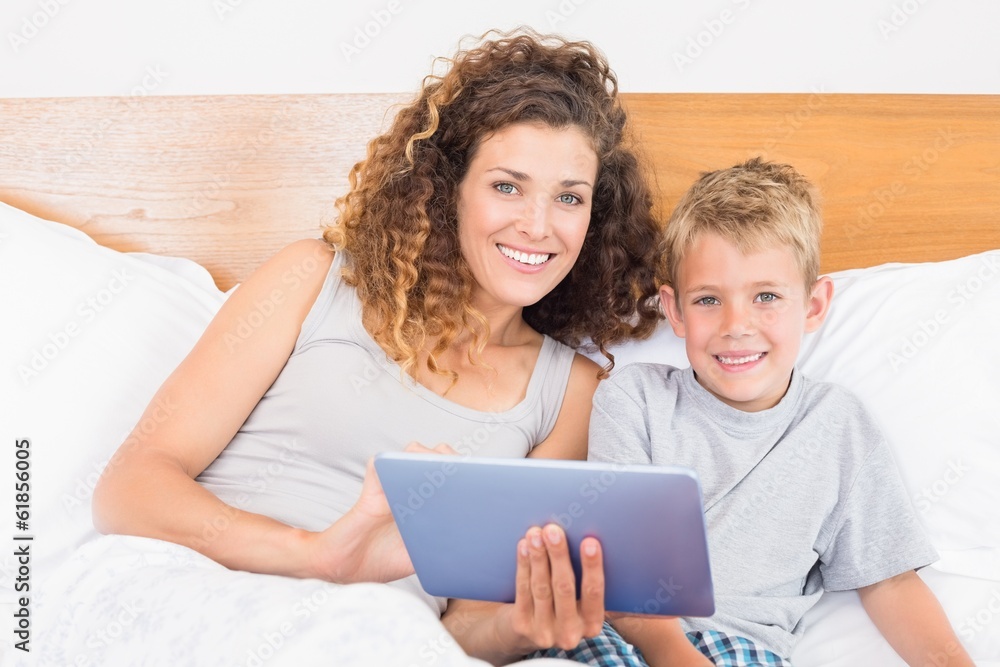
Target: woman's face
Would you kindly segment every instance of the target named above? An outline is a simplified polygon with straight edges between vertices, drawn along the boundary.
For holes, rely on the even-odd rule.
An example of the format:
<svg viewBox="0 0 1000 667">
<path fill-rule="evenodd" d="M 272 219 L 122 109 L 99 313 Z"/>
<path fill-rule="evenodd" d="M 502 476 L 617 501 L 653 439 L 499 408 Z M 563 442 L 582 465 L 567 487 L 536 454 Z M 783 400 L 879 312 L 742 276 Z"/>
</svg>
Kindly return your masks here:
<svg viewBox="0 0 1000 667">
<path fill-rule="evenodd" d="M 571 270 L 581 250 L 590 221 L 591 205 L 598 168 L 598 159 L 587 136 L 577 127 L 554 129 L 545 125 L 520 123 L 505 127 L 482 141 L 460 185 L 457 208 L 460 247 L 476 281 L 472 303 L 483 313 L 510 306 L 524 307 L 535 303 L 551 291 Z"/>
</svg>

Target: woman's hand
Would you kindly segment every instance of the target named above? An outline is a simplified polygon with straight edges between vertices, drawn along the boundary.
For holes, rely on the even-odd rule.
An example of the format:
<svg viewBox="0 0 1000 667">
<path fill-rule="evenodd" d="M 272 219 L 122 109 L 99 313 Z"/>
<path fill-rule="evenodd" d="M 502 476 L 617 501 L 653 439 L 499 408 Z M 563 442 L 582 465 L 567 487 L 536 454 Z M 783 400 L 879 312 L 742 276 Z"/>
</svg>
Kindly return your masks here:
<svg viewBox="0 0 1000 667">
<path fill-rule="evenodd" d="M 370 582 L 386 582 L 396 580 L 413 574 L 414 570 L 374 467 L 373 459 L 368 461 L 361 493 L 357 502 L 341 519 L 327 529 L 312 536 L 310 560 L 318 578 L 341 583 Z M 404 452 L 421 453 L 458 454 L 444 443 L 430 449 L 414 441 L 405 448 Z"/>
<path fill-rule="evenodd" d="M 509 641 L 523 654 L 539 649 L 557 647 L 566 650 L 576 647 L 583 638 L 600 635 L 604 620 L 604 576 L 601 546 L 596 538 L 585 538 L 580 545 L 582 572 L 580 599 L 577 600 L 576 582 L 564 531 L 558 524 L 549 524 L 542 528 L 533 527 L 518 544 L 515 601 L 509 608 L 510 631 L 512 635 Z"/>
</svg>

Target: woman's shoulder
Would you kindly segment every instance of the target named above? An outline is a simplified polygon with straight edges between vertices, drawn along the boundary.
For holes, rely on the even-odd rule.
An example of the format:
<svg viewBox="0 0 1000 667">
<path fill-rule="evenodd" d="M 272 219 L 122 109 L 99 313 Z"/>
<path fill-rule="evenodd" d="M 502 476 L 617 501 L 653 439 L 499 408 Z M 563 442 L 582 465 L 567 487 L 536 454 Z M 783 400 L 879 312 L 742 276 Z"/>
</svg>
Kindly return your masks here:
<svg viewBox="0 0 1000 667">
<path fill-rule="evenodd" d="M 337 254 L 324 240 L 311 238 L 294 241 L 277 252 L 261 266 L 261 270 L 270 269 L 269 273 L 274 274 L 276 270 L 280 272 L 281 282 L 288 286 L 295 285 L 316 286 L 322 284 L 332 264 L 337 258 Z"/>
<path fill-rule="evenodd" d="M 573 383 L 583 382 L 595 389 L 599 380 L 602 369 L 597 363 L 576 349 L 546 334 L 539 334 L 541 351 L 539 358 L 548 358 L 548 363 L 564 370 L 559 374 L 561 380 Z"/>
<path fill-rule="evenodd" d="M 239 285 L 229 298 L 223 310 L 234 316 L 260 321 L 269 320 L 271 314 L 281 311 L 284 315 L 281 320 L 297 331 L 321 291 L 335 258 L 335 253 L 326 243 L 318 239 L 302 239 L 289 244 L 277 252 L 256 269 L 250 277 Z"/>
<path fill-rule="evenodd" d="M 338 258 L 334 251 L 321 239 L 302 239 L 291 243 L 277 252 L 260 266 L 248 280 L 240 286 L 240 290 L 247 288 L 256 292 L 262 292 L 264 296 L 274 301 L 286 300 L 312 302 L 322 287 L 332 265 Z"/>
</svg>

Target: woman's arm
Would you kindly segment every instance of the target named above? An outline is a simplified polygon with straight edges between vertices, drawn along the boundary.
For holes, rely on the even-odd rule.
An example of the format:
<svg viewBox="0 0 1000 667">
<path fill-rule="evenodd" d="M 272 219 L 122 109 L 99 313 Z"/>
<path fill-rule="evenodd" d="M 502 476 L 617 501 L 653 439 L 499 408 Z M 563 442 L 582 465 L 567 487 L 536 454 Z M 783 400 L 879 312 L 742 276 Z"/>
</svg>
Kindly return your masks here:
<svg viewBox="0 0 1000 667">
<path fill-rule="evenodd" d="M 932 592 L 913 570 L 858 590 L 864 608 L 881 633 L 893 648 L 910 666 L 921 666 L 929 664 L 954 667 L 972 667 L 974 664 L 955 634 L 940 604 Z"/>
<path fill-rule="evenodd" d="M 592 409 L 593 397 L 599 383 L 598 374 L 601 369 L 597 364 L 580 354 L 576 354 L 571 367 L 568 383 L 560 411 L 552 431 L 543 441 L 534 447 L 528 455 L 532 458 L 567 459 L 586 460 L 590 416 Z"/>
<path fill-rule="evenodd" d="M 193 480 L 223 451 L 282 369 L 291 353 L 303 322 L 322 287 L 334 254 L 321 240 L 305 240 L 291 244 L 271 258 L 230 296 L 189 354 L 158 390 L 139 423 L 145 428 L 134 430 L 110 461 L 95 490 L 93 508 L 95 525 L 100 531 L 158 538 L 191 547 L 228 567 L 239 570 L 338 580 L 369 579 L 360 557 L 373 532 L 399 540 L 379 505 L 381 490 L 372 474 L 367 475 L 361 502 L 326 532 L 316 533 L 295 529 L 272 519 L 227 505 Z M 391 579 L 408 574 L 409 562 L 401 545 L 402 558 L 381 567 L 380 575 Z"/>
</svg>

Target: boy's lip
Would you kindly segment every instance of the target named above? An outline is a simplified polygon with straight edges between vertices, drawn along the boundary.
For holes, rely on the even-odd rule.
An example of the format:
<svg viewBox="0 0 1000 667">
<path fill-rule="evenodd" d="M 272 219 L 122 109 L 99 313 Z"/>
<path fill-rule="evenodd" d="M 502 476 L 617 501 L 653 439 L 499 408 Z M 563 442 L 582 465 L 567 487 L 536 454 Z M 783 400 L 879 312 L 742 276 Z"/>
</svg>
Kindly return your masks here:
<svg viewBox="0 0 1000 667">
<path fill-rule="evenodd" d="M 717 353 L 712 355 L 719 364 L 729 369 L 740 370 L 748 369 L 754 366 L 758 363 L 767 355 L 767 351 L 756 351 L 736 350 Z"/>
</svg>

